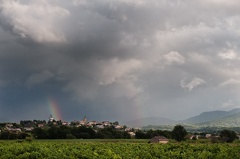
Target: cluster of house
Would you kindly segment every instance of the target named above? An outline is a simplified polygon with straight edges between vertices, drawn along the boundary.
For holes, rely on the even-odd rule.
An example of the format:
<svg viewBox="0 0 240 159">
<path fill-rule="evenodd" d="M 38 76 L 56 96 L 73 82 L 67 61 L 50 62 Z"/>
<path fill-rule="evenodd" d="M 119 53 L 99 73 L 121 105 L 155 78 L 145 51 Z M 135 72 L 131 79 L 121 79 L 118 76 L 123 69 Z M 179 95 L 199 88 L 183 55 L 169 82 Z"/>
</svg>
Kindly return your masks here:
<svg viewBox="0 0 240 159">
<path fill-rule="evenodd" d="M 75 120 L 71 122 L 59 121 L 58 121 L 53 118 L 51 114 L 48 121 L 49 122 L 44 121 L 38 122 L 40 121 L 26 121 L 23 123 L 21 128 L 19 127 L 17 127 L 11 123 L 6 123 L 3 129 L 6 130 L 13 132 L 22 132 L 22 131 L 26 132 L 30 132 L 36 127 L 43 128 L 49 125 L 61 125 L 72 126 L 76 127 L 85 126 L 95 128 L 103 129 L 103 128 L 111 126 L 114 127 L 119 130 L 123 130 L 128 132 L 131 136 L 135 136 L 135 132 L 130 130 L 132 130 L 132 129 L 122 125 L 119 125 L 118 122 L 102 121 L 103 122 L 95 121 L 88 121 L 86 117 L 82 118 L 84 119 L 79 121 Z M 1 128 L 0 131 L 1 133 Z"/>
<path fill-rule="evenodd" d="M 192 140 L 197 139 L 195 140 L 200 139 L 216 139 L 220 138 L 220 136 L 216 136 L 211 134 L 201 135 L 195 135 L 189 134 L 185 136 L 185 139 L 189 139 Z M 151 140 L 150 138 L 150 142 L 155 143 L 162 143 L 164 144 L 169 142 L 169 139 L 168 139 L 163 136 L 157 136 L 153 137 Z"/>
<path fill-rule="evenodd" d="M 200 135 L 197 135 L 189 134 L 185 136 L 185 139 L 193 140 L 196 139 L 194 140 L 203 139 L 208 139 L 213 141 L 214 140 L 220 139 L 220 136 L 218 135 L 208 134 L 202 135 L 204 134 Z M 150 140 L 151 143 L 162 143 L 164 144 L 169 142 L 169 139 L 168 139 L 163 136 L 156 136 L 151 139 Z M 239 139 L 240 139 L 240 136 L 238 135 L 237 135 Z"/>
<path fill-rule="evenodd" d="M 79 121 L 75 120 L 71 122 L 61 122 L 61 125 L 72 126 L 78 127 L 83 126 L 91 127 L 104 128 L 108 126 L 113 126 L 117 129 L 122 129 L 125 127 L 123 126 L 118 124 L 118 122 L 102 121 L 103 122 L 93 121 L 87 121 L 86 115 L 82 120 Z M 49 122 L 54 123 L 52 124 L 57 125 L 58 123 L 58 121 L 55 121 L 53 117 L 50 114 L 49 121 Z"/>
<path fill-rule="evenodd" d="M 196 139 L 213 139 L 220 138 L 220 136 L 219 135 L 207 134 L 203 135 L 205 134 L 201 135 L 188 134 L 188 135 L 184 137 L 187 139 L 193 140 Z"/>
<path fill-rule="evenodd" d="M 35 128 L 33 127 L 28 127 L 18 128 L 17 126 L 17 128 L 12 125 L 14 124 L 11 123 L 9 123 L 5 125 L 4 130 L 7 130 L 13 132 L 22 132 L 22 131 L 26 132 L 30 132 Z M 0 131 L 1 133 L 1 129 Z"/>
</svg>

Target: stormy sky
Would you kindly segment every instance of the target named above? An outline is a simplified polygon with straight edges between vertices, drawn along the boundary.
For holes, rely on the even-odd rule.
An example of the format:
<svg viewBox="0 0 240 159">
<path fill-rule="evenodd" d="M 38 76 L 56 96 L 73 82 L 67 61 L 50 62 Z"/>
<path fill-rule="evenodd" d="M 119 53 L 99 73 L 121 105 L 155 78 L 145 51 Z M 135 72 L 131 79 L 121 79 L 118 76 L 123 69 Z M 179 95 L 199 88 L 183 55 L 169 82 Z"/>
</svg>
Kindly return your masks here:
<svg viewBox="0 0 240 159">
<path fill-rule="evenodd" d="M 49 104 L 49 100 L 54 101 L 58 106 L 63 121 L 80 120 L 85 116 L 90 120 L 106 120 L 122 122 L 143 117 L 165 117 L 177 120 L 197 115 L 204 111 L 221 110 L 229 110 L 240 106 L 240 3 L 236 0 L 223 1 L 219 0 L 93 0 L 0 0 L 0 121 L 16 121 L 30 119 L 47 119 L 51 113 Z"/>
</svg>

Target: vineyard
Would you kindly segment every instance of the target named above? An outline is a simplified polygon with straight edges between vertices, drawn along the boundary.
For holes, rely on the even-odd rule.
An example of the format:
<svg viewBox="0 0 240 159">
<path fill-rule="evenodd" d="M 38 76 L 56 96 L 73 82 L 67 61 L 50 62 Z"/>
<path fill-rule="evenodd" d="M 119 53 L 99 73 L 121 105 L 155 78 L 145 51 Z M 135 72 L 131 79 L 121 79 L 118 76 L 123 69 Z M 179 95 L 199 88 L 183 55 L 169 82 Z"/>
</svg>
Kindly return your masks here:
<svg viewBox="0 0 240 159">
<path fill-rule="evenodd" d="M 150 144 L 145 141 L 141 141 L 137 142 L 120 140 L 116 142 L 112 141 L 106 141 L 102 140 L 98 141 L 90 140 L 83 141 L 77 140 L 55 140 L 37 141 L 35 140 L 31 142 L 21 141 L 22 142 L 13 141 L 0 141 L 0 158 L 3 159 L 22 159 L 30 158 L 33 159 L 37 158 L 62 159 L 105 159 L 109 158 L 114 159 L 141 159 L 139 158 L 148 159 L 153 158 L 157 159 L 160 158 L 167 159 L 171 158 L 194 159 L 210 159 L 221 158 L 233 159 L 240 158 L 240 144 L 236 143 L 232 144 L 218 144 L 184 143 L 153 144 Z"/>
</svg>

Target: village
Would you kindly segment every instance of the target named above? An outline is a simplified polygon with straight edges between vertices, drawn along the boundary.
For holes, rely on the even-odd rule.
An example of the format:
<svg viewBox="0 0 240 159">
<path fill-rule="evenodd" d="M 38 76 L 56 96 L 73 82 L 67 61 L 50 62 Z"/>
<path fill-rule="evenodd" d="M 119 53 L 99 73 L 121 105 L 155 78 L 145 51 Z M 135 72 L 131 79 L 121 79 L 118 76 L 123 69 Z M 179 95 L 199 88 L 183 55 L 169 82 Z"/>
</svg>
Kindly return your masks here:
<svg viewBox="0 0 240 159">
<path fill-rule="evenodd" d="M 136 129 L 130 128 L 128 128 L 124 125 L 120 125 L 117 121 L 113 122 L 107 121 L 88 121 L 85 115 L 82 121 L 81 119 L 80 121 L 76 120 L 69 122 L 59 120 L 55 120 L 51 114 L 48 120 L 49 121 L 43 120 L 24 120 L 19 122 L 21 123 L 7 123 L 9 122 L 4 123 L 0 123 L 0 133 L 7 132 L 14 134 L 28 133 L 29 134 L 33 132 L 35 128 L 42 129 L 47 129 L 51 127 L 58 127 L 63 126 L 67 127 L 76 128 L 83 127 L 90 128 L 96 131 L 100 129 L 109 128 L 109 127 L 113 128 L 118 131 L 122 131 L 126 132 L 133 138 L 135 135 Z"/>
<path fill-rule="evenodd" d="M 48 121 L 44 120 L 24 120 L 19 123 L 0 123 L 0 139 L 23 139 L 27 137 L 32 137 L 38 139 L 53 139 L 78 138 L 82 139 L 101 138 L 108 138 L 145 139 L 150 139 L 149 142 L 158 143 L 168 143 L 171 138 L 172 140 L 173 131 L 165 130 L 142 130 L 139 128 L 131 128 L 124 125 L 120 125 L 117 121 L 113 122 L 107 121 L 98 122 L 100 121 L 88 121 L 86 117 L 79 121 L 75 120 L 70 122 L 67 122 L 59 120 L 55 120 L 51 114 Z M 211 142 L 218 142 L 221 138 L 219 133 L 215 133 L 199 132 L 194 133 L 184 132 L 185 133 L 182 140 L 208 140 Z M 239 139 L 239 136 L 236 132 L 236 139 Z"/>
<path fill-rule="evenodd" d="M 61 125 L 78 127 L 82 126 L 91 127 L 104 128 L 109 126 L 113 126 L 117 129 L 123 129 L 123 128 L 127 130 L 126 127 L 126 126 L 119 125 L 117 121 L 116 122 L 104 121 L 100 122 L 96 121 L 87 121 L 87 119 L 85 116 L 84 119 L 79 121 L 75 120 L 70 122 L 60 121 L 62 120 L 55 120 L 51 114 L 48 121 L 42 120 L 28 120 L 20 121 L 20 123 L 19 124 L 15 123 L 2 123 L 1 126 L 5 124 L 5 128 L 10 131 L 16 131 L 14 132 L 21 131 L 32 131 L 35 127 L 42 128 L 52 125 L 60 126 Z M 4 127 L 3 129 L 0 130 L 4 130 Z"/>
</svg>

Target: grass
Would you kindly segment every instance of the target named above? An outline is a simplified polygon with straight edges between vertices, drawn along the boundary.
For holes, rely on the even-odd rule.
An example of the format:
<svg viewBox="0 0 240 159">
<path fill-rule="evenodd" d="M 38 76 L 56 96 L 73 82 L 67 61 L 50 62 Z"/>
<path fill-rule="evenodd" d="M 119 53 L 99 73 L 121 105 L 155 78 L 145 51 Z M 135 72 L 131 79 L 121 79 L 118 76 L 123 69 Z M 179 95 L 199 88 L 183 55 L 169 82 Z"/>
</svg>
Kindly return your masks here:
<svg viewBox="0 0 240 159">
<path fill-rule="evenodd" d="M 149 141 L 149 139 L 32 139 L 32 142 L 47 142 L 56 143 L 60 142 L 82 143 L 148 143 Z M 180 144 L 178 143 L 185 144 L 212 144 L 210 139 L 206 139 L 190 140 L 186 140 L 181 142 L 177 142 L 177 141 L 171 139 L 170 141 L 169 139 L 169 143 L 176 144 Z M 25 140 L 0 140 L 0 143 L 6 142 L 10 143 L 13 142 L 11 143 L 19 142 L 17 143 L 28 142 Z M 235 144 L 240 144 L 240 140 L 236 140 L 232 143 Z"/>
<path fill-rule="evenodd" d="M 42 140 L 33 140 L 36 142 L 79 142 L 86 143 L 90 142 L 99 143 L 97 142 L 104 143 L 108 142 L 113 143 L 146 143 L 150 140 L 148 139 L 46 139 Z"/>
</svg>

